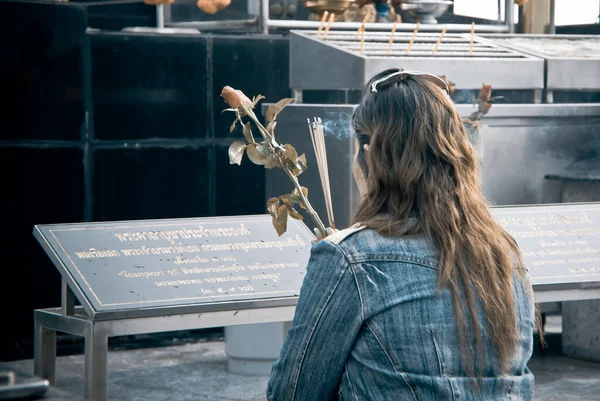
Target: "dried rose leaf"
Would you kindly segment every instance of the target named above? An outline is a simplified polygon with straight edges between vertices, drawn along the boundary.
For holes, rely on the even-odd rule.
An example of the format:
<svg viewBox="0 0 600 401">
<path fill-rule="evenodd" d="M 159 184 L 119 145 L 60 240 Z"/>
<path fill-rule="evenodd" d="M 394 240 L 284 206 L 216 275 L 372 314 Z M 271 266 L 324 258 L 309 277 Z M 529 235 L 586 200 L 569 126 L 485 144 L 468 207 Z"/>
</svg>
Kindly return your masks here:
<svg viewBox="0 0 600 401">
<path fill-rule="evenodd" d="M 307 163 L 306 156 L 307 155 L 304 154 L 300 155 L 297 162 L 298 164 L 303 170 L 304 172 L 307 168 Z"/>
<path fill-rule="evenodd" d="M 295 164 L 298 158 L 298 156 L 297 152 L 294 147 L 290 144 L 285 144 L 283 146 L 285 150 L 284 156 L 286 160 L 291 162 Z"/>
<path fill-rule="evenodd" d="M 279 202 L 279 198 L 277 197 L 270 197 L 267 201 L 267 206 L 269 207 L 271 204 Z"/>
<path fill-rule="evenodd" d="M 277 167 L 282 167 L 278 158 L 274 156 L 267 156 L 265 162 L 265 168 L 270 169 Z"/>
<path fill-rule="evenodd" d="M 447 79 L 448 78 L 444 75 L 440 75 L 439 78 L 443 79 L 446 83 L 448 86 L 449 95 L 452 95 L 455 90 L 455 88 L 456 84 Z"/>
<path fill-rule="evenodd" d="M 265 117 L 266 121 L 271 122 L 275 119 L 278 114 L 289 104 L 294 101 L 294 98 L 284 98 L 279 101 L 274 105 L 269 106 L 265 115 Z"/>
<path fill-rule="evenodd" d="M 268 124 L 266 128 L 267 132 L 273 137 L 274 137 L 274 131 L 277 123 L 275 122 L 277 121 L 273 121 Z"/>
<path fill-rule="evenodd" d="M 255 143 L 252 143 L 247 146 L 247 148 L 246 152 L 248 156 L 248 157 L 254 164 L 261 165 L 265 165 L 267 158 L 261 151 L 259 148 L 263 148 L 261 147 L 263 146 Z"/>
<path fill-rule="evenodd" d="M 277 210 L 279 206 L 280 202 L 278 198 L 270 198 L 267 203 L 267 208 L 272 217 L 274 222 L 277 218 Z"/>
<path fill-rule="evenodd" d="M 293 205 L 291 199 L 290 200 L 291 195 L 287 194 L 280 196 L 279 198 L 283 204 L 287 206 L 289 210 L 293 208 Z"/>
<path fill-rule="evenodd" d="M 297 220 L 303 220 L 303 216 L 297 211 L 293 208 L 289 209 L 288 208 L 289 216 Z"/>
<path fill-rule="evenodd" d="M 273 220 L 273 224 L 279 236 L 283 235 L 287 230 L 288 210 L 286 206 L 282 205 L 278 208 L 277 213 L 277 218 Z"/>
<path fill-rule="evenodd" d="M 291 195 L 287 194 L 280 197 L 281 200 L 286 207 L 290 216 L 291 217 L 297 220 L 303 220 L 303 216 L 295 210 L 293 206 L 293 202 L 291 199 Z"/>
<path fill-rule="evenodd" d="M 243 134 L 248 143 L 251 143 L 249 144 L 255 143 L 255 141 L 252 133 L 250 121 L 244 125 L 243 126 Z"/>
<path fill-rule="evenodd" d="M 241 161 L 244 153 L 244 151 L 247 147 L 245 143 L 241 141 L 234 141 L 230 146 L 228 151 L 230 162 L 230 164 L 236 164 L 241 165 Z"/>
<path fill-rule="evenodd" d="M 290 197 L 290 198 L 294 204 L 295 203 L 299 204 L 301 208 L 306 210 L 306 208 L 302 199 L 299 193 L 295 188 Z M 305 197 L 308 197 L 308 189 L 305 187 L 301 187 L 303 193 Z"/>
<path fill-rule="evenodd" d="M 253 97 L 252 101 L 253 107 L 254 108 L 260 100 L 265 99 L 265 96 L 264 96 L 260 94 L 258 95 Z"/>
<path fill-rule="evenodd" d="M 230 133 L 232 133 L 235 128 L 236 125 L 238 121 L 236 118 L 231 125 L 230 128 Z"/>
</svg>

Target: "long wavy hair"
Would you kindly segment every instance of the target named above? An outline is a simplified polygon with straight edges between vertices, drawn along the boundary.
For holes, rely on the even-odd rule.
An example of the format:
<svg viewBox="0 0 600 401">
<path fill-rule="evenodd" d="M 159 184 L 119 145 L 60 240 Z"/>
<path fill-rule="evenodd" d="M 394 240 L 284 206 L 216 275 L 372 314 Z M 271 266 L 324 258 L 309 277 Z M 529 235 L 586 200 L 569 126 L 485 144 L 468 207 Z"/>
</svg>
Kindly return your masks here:
<svg viewBox="0 0 600 401">
<path fill-rule="evenodd" d="M 367 188 L 353 220 L 388 236 L 397 236 L 419 234 L 427 236 L 439 252 L 439 273 L 438 288 L 448 288 L 452 295 L 459 335 L 461 358 L 468 374 L 475 375 L 475 363 L 479 376 L 483 376 L 484 356 L 481 329 L 491 339 L 501 363 L 501 372 L 505 373 L 518 342 L 518 333 L 513 294 L 513 280 L 516 271 L 521 279 L 526 280 L 526 275 L 517 243 L 492 217 L 487 201 L 482 192 L 477 158 L 455 106 L 436 77 L 425 75 L 399 75 L 378 83 L 374 94 L 371 90 L 371 83 L 398 70 L 386 70 L 372 78 L 353 117 L 352 123 L 359 143 L 358 162 L 366 178 Z M 480 321 L 476 312 L 480 306 L 486 317 Z M 474 335 L 477 348 L 477 359 L 472 346 Z"/>
</svg>

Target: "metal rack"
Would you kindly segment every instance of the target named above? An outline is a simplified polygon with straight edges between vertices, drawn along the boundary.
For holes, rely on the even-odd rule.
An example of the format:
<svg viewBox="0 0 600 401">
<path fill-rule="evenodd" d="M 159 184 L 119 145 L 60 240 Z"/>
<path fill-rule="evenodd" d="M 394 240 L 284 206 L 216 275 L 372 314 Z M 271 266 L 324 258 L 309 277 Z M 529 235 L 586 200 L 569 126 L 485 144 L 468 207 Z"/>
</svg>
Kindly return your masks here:
<svg viewBox="0 0 600 401">
<path fill-rule="evenodd" d="M 484 35 L 489 43 L 509 48 L 538 57 L 544 60 L 546 73 L 545 77 L 546 103 L 554 103 L 554 91 L 600 91 L 600 37 L 591 35 Z"/>
<path fill-rule="evenodd" d="M 361 90 L 373 74 L 388 68 L 400 68 L 426 71 L 439 75 L 444 75 L 459 88 L 465 90 L 479 90 L 483 83 L 491 85 L 496 90 L 525 90 L 533 92 L 533 102 L 540 103 L 544 86 L 544 61 L 540 58 L 498 45 L 478 37 L 474 38 L 472 53 L 469 52 L 470 36 L 462 34 L 447 34 L 434 54 L 433 49 L 440 33 L 418 33 L 409 53 L 408 47 L 412 34 L 396 32 L 390 52 L 387 51 L 391 32 L 366 32 L 364 36 L 364 46 L 361 52 L 360 36 L 355 32 L 341 31 L 329 31 L 326 39 L 322 36 L 317 36 L 316 31 L 290 31 L 290 86 L 299 94 L 304 90 Z"/>
</svg>

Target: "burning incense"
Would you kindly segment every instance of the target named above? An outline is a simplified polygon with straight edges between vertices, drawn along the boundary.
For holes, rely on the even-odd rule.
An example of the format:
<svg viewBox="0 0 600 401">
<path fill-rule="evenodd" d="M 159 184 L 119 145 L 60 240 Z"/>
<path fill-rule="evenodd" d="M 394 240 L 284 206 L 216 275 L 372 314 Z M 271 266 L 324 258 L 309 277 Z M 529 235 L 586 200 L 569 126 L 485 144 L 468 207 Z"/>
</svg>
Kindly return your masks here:
<svg viewBox="0 0 600 401">
<path fill-rule="evenodd" d="M 361 31 L 360 48 L 360 53 L 363 53 L 364 51 L 364 45 L 365 35 L 365 31 L 363 28 Z"/>
<path fill-rule="evenodd" d="M 314 150 L 325 200 L 325 203 L 330 227 L 335 229 L 335 225 L 333 213 L 331 193 L 327 159 L 322 120 L 319 118 L 314 118 L 313 123 L 308 118 L 309 129 Z"/>
<path fill-rule="evenodd" d="M 442 31 L 440 36 L 437 41 L 433 50 L 433 53 L 436 53 L 443 39 L 446 32 L 447 32 L 447 28 L 444 28 Z"/>
<path fill-rule="evenodd" d="M 471 33 L 469 50 L 469 54 L 472 54 L 473 48 L 474 39 L 475 29 L 475 22 L 472 22 L 471 29 Z"/>
<path fill-rule="evenodd" d="M 392 29 L 390 38 L 389 40 L 387 52 L 390 53 L 391 51 L 392 45 L 394 41 L 394 37 L 396 29 L 397 23 L 398 22 L 394 22 Z"/>
<path fill-rule="evenodd" d="M 324 40 L 327 40 L 327 36 L 330 29 L 335 19 L 335 14 L 333 13 L 332 12 L 329 16 L 328 23 L 325 29 L 323 36 Z"/>
<path fill-rule="evenodd" d="M 414 29 L 413 34 L 407 48 L 407 53 L 410 53 L 411 48 L 413 44 L 417 34 L 420 27 L 420 24 L 421 23 L 417 22 L 415 30 Z"/>
<path fill-rule="evenodd" d="M 329 13 L 327 12 L 329 11 L 324 11 L 324 12 L 321 19 L 320 24 L 317 31 L 317 36 L 320 36 L 324 25 Z"/>
</svg>

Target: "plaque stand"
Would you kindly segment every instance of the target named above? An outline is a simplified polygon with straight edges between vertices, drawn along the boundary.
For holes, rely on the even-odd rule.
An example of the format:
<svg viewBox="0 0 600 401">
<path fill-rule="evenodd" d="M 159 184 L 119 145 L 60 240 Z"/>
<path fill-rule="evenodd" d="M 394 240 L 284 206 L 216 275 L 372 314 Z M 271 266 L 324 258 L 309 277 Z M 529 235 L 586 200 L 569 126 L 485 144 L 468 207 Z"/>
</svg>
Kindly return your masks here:
<svg viewBox="0 0 600 401">
<path fill-rule="evenodd" d="M 94 314 L 90 316 L 82 306 L 75 306 L 75 295 L 67 283 L 62 281 L 62 304 L 60 308 L 41 309 L 34 312 L 35 339 L 34 346 L 34 374 L 50 381 L 52 385 L 56 384 L 55 374 L 56 358 L 56 332 L 58 331 L 80 336 L 85 338 L 85 399 L 103 401 L 107 400 L 107 358 L 109 337 L 205 328 L 291 321 L 294 314 L 296 298 L 290 298 L 278 300 L 254 300 L 250 306 L 247 301 L 231 302 L 224 307 L 216 308 L 210 305 L 189 305 L 185 307 L 176 307 L 165 310 L 158 308 L 146 316 L 131 314 L 126 311 L 107 314 Z"/>
<path fill-rule="evenodd" d="M 219 327 L 240 326 L 245 330 L 254 330 L 250 325 L 274 324 L 292 321 L 314 234 L 298 220 L 290 221 L 285 238 L 280 238 L 273 229 L 271 215 L 81 223 L 54 225 L 38 225 L 34 227 L 34 235 L 61 274 L 61 307 L 35 310 L 34 373 L 56 385 L 56 331 L 84 337 L 85 342 L 84 375 L 86 400 L 103 401 L 107 400 L 108 350 L 108 337 Z M 262 365 L 270 365 L 269 359 L 277 357 L 284 338 L 280 338 L 280 345 L 257 342 L 255 351 L 269 350 L 266 357 L 259 355 Z M 243 350 L 235 355 L 246 361 L 248 354 Z"/>
<path fill-rule="evenodd" d="M 600 299 L 593 299 L 584 301 L 564 302 L 562 306 L 562 352 L 564 356 L 596 362 L 600 362 L 600 338 L 598 334 L 600 330 Z M 594 170 L 582 174 L 586 178 L 575 177 L 579 179 L 567 179 L 570 177 L 563 177 L 562 184 L 562 203 L 583 202 L 592 202 L 600 200 L 600 175 Z"/>
</svg>

